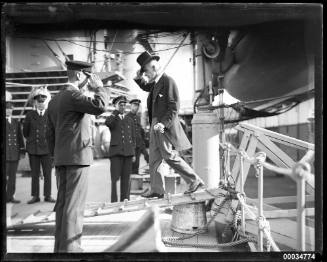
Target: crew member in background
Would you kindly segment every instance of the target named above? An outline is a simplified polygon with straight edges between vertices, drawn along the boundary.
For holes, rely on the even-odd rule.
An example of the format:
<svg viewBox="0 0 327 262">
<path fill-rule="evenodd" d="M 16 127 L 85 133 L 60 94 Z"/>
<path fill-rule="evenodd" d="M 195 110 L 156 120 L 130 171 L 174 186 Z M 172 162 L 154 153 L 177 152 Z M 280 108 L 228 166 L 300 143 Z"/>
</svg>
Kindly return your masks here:
<svg viewBox="0 0 327 262">
<path fill-rule="evenodd" d="M 120 201 L 130 198 L 130 177 L 132 170 L 132 163 L 135 159 L 135 149 L 136 143 L 134 122 L 130 117 L 126 117 L 125 111 L 127 100 L 125 96 L 119 96 L 112 100 L 115 107 L 115 109 L 110 116 L 106 119 L 105 124 L 110 128 L 111 135 L 109 155 L 111 166 L 111 202 L 118 202 L 117 191 L 117 182 L 120 178 Z"/>
<path fill-rule="evenodd" d="M 56 216 L 54 252 L 81 252 L 81 241 L 83 226 L 84 211 L 88 186 L 88 175 L 90 166 L 93 161 L 92 148 L 91 125 L 90 115 L 99 115 L 105 112 L 109 102 L 109 90 L 103 87 L 103 84 L 98 76 L 91 73 L 92 64 L 79 61 L 66 61 L 67 69 L 68 83 L 66 88 L 58 93 L 49 103 L 48 114 L 48 136 L 50 151 L 54 158 L 54 163 L 56 170 L 58 189 L 57 201 L 55 207 Z M 90 96 L 84 95 L 86 85 L 95 92 L 94 96 Z"/>
<path fill-rule="evenodd" d="M 46 138 L 47 120 L 47 107 L 50 100 L 51 96 L 46 87 L 37 87 L 32 92 L 29 98 L 32 102 L 34 109 L 27 113 L 23 124 L 23 133 L 26 140 L 26 149 L 29 155 L 29 159 L 31 170 L 31 174 L 32 178 L 31 183 L 31 191 L 32 199 L 26 203 L 32 204 L 40 201 L 40 187 L 39 183 L 40 173 L 40 167 L 42 164 L 42 168 L 44 180 L 44 201 L 53 203 L 56 201 L 51 196 L 51 181 L 52 161 Z"/>
<path fill-rule="evenodd" d="M 180 103 L 178 90 L 174 80 L 161 71 L 159 62 L 160 56 L 153 56 L 146 51 L 138 56 L 137 61 L 141 67 L 134 79 L 141 89 L 149 93 L 147 104 L 149 115 L 149 119 L 151 127 L 150 132 L 150 174 L 151 190 L 142 196 L 149 198 L 154 197 L 163 198 L 164 192 L 163 175 L 158 168 L 163 159 L 170 166 L 189 184 L 189 188 L 183 193 L 188 194 L 194 192 L 204 185 L 203 181 L 185 161 L 179 156 L 173 152 L 173 147 L 178 151 L 189 149 L 191 145 L 184 132 L 178 118 L 178 114 Z"/>
<path fill-rule="evenodd" d="M 133 162 L 132 169 L 132 173 L 134 174 L 138 174 L 139 170 L 139 166 L 140 156 L 142 153 L 146 162 L 149 163 L 149 155 L 146 149 L 145 145 L 144 136 L 145 136 L 144 131 L 140 123 L 140 118 L 137 114 L 140 106 L 141 100 L 137 99 L 133 99 L 130 101 L 131 107 L 130 111 L 126 116 L 131 118 L 132 119 L 134 123 L 136 140 L 135 157 L 135 161 Z"/>
<path fill-rule="evenodd" d="M 6 176 L 7 180 L 6 193 L 6 203 L 11 203 L 9 202 L 16 204 L 21 202 L 15 198 L 16 176 L 19 160 L 25 156 L 25 148 L 23 136 L 20 123 L 17 119 L 12 118 L 13 104 L 11 103 L 12 97 L 10 92 L 6 91 Z"/>
</svg>

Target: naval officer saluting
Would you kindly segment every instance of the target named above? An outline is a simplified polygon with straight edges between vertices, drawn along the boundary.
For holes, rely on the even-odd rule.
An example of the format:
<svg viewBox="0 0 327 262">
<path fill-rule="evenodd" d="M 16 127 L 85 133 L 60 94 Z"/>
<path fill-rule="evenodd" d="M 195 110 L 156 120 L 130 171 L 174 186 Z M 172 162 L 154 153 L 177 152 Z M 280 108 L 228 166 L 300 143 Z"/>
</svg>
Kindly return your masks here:
<svg viewBox="0 0 327 262">
<path fill-rule="evenodd" d="M 115 107 L 115 109 L 110 116 L 106 119 L 105 124 L 109 127 L 111 134 L 111 138 L 109 151 L 109 155 L 111 167 L 111 202 L 116 202 L 118 201 L 116 185 L 118 180 L 120 179 L 120 201 L 130 198 L 130 177 L 132 170 L 132 164 L 135 153 L 136 140 L 135 137 L 135 129 L 133 120 L 125 115 L 125 109 L 127 101 L 126 96 L 119 96 L 112 100 Z"/>
<path fill-rule="evenodd" d="M 84 211 L 87 193 L 88 183 L 88 175 L 90 167 L 93 161 L 91 129 L 90 115 L 99 115 L 106 111 L 109 101 L 109 91 L 104 87 L 99 77 L 91 73 L 92 64 L 79 61 L 66 61 L 69 85 L 65 89 L 61 91 L 50 101 L 48 109 L 48 135 L 50 151 L 54 156 L 54 164 L 56 168 L 56 172 L 58 188 L 57 202 L 55 208 L 56 215 L 55 240 L 54 252 L 77 252 L 81 251 L 81 241 L 83 226 Z M 95 93 L 93 98 L 85 95 L 87 84 L 90 89 Z"/>
</svg>

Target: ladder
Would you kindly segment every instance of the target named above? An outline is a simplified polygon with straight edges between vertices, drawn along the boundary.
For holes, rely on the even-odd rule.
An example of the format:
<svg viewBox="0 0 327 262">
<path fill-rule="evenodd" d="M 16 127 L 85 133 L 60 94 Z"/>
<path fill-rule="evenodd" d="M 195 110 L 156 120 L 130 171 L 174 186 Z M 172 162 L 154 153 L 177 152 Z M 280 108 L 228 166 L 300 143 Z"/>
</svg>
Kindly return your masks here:
<svg viewBox="0 0 327 262">
<path fill-rule="evenodd" d="M 97 203 L 89 208 L 85 209 L 84 214 L 84 218 L 107 215 L 126 212 L 132 212 L 146 209 L 150 207 L 165 207 L 184 204 L 192 203 L 201 202 L 215 198 L 219 197 L 223 194 L 227 194 L 226 190 L 219 188 L 213 188 L 211 189 L 200 190 L 190 194 L 186 195 L 182 193 L 172 195 L 168 193 L 163 199 L 153 198 L 150 199 L 144 198 L 130 201 L 126 200 L 122 202 L 110 203 Z M 39 211 L 38 211 L 14 223 L 10 223 L 7 225 L 7 229 L 15 229 L 20 228 L 26 226 L 36 225 L 37 224 L 55 222 L 55 212 L 43 214 Z"/>
</svg>

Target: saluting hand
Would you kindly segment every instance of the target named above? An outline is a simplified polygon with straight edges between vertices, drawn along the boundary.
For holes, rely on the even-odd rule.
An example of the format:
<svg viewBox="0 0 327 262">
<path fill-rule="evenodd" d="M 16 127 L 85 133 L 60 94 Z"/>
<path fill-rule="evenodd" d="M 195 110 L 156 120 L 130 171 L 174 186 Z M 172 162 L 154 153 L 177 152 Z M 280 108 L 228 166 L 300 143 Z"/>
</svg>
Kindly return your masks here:
<svg viewBox="0 0 327 262">
<path fill-rule="evenodd" d="M 89 84 L 91 87 L 92 88 L 96 89 L 100 87 L 103 87 L 103 84 L 101 80 L 98 75 L 94 74 L 91 74 L 90 78 L 89 79 Z"/>
</svg>

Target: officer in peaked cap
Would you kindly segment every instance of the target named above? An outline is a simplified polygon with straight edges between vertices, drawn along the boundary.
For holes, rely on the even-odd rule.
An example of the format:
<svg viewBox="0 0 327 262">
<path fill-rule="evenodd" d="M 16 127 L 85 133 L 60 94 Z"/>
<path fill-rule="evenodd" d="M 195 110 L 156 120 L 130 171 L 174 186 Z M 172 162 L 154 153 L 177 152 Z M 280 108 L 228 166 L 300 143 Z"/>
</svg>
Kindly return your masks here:
<svg viewBox="0 0 327 262">
<path fill-rule="evenodd" d="M 20 203 L 20 201 L 15 198 L 16 174 L 18 166 L 19 160 L 25 156 L 25 146 L 22 132 L 20 124 L 18 120 L 12 117 L 13 105 L 11 101 L 12 100 L 12 96 L 10 92 L 6 91 L 6 152 L 6 176 L 7 180 L 6 193 L 7 194 L 6 199 L 7 202 L 16 203 Z"/>
<path fill-rule="evenodd" d="M 96 75 L 92 73 L 92 64 L 80 61 L 67 61 L 67 74 L 69 83 L 66 88 L 53 97 L 48 106 L 48 137 L 50 152 L 54 157 L 54 164 L 56 168 L 56 173 L 58 189 L 58 193 L 55 208 L 56 215 L 55 240 L 54 252 L 76 252 L 81 251 L 81 239 L 83 228 L 83 218 L 88 185 L 88 175 L 90 167 L 93 161 L 91 126 L 91 115 L 95 116 L 104 113 L 109 103 L 109 89 L 105 88 L 100 78 Z M 94 97 L 89 97 L 84 94 L 87 89 L 91 89 L 94 93 Z"/>
<path fill-rule="evenodd" d="M 139 165 L 140 155 L 143 154 L 145 159 L 148 164 L 149 162 L 149 155 L 146 149 L 145 142 L 145 133 L 141 125 L 140 117 L 138 114 L 139 109 L 141 101 L 141 100 L 137 99 L 133 99 L 129 102 L 131 105 L 131 109 L 129 113 L 128 112 L 127 117 L 129 117 L 133 120 L 135 129 L 136 142 L 135 155 L 135 161 L 133 162 L 132 173 L 134 174 L 138 174 L 139 170 Z"/>
<path fill-rule="evenodd" d="M 83 70 L 89 73 L 93 72 L 92 71 L 93 64 L 91 63 L 81 61 L 73 60 L 68 60 L 70 61 L 66 61 L 67 70 L 73 70 L 78 71 Z"/>
<path fill-rule="evenodd" d="M 115 107 L 115 109 L 110 116 L 106 119 L 105 124 L 109 127 L 111 134 L 111 138 L 109 152 L 109 156 L 111 164 L 110 170 L 111 172 L 111 202 L 118 202 L 117 189 L 117 182 L 120 178 L 120 200 L 129 199 L 130 189 L 130 177 L 132 170 L 132 163 L 134 159 L 136 142 L 135 137 L 135 129 L 133 121 L 131 118 L 125 116 L 125 108 L 127 101 L 126 96 L 119 96 L 112 100 Z"/>
<path fill-rule="evenodd" d="M 23 127 L 23 133 L 26 140 L 26 149 L 28 153 L 31 170 L 31 174 L 32 178 L 31 183 L 31 191 L 32 199 L 27 204 L 32 204 L 40 201 L 40 183 L 39 179 L 40 171 L 40 167 L 42 166 L 44 181 L 44 201 L 52 203 L 56 202 L 51 196 L 51 183 L 52 161 L 46 137 L 47 121 L 47 109 L 48 103 L 51 99 L 51 95 L 45 86 L 34 88 L 30 96 L 34 109 L 28 112 L 25 117 Z"/>
<path fill-rule="evenodd" d="M 113 102 L 114 105 L 117 105 L 118 101 L 120 103 L 124 103 L 126 106 L 127 100 L 126 96 L 121 95 L 123 96 L 118 96 L 114 98 L 112 102 Z M 124 111 L 120 110 L 121 112 L 125 112 L 125 109 Z"/>
</svg>

